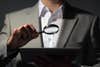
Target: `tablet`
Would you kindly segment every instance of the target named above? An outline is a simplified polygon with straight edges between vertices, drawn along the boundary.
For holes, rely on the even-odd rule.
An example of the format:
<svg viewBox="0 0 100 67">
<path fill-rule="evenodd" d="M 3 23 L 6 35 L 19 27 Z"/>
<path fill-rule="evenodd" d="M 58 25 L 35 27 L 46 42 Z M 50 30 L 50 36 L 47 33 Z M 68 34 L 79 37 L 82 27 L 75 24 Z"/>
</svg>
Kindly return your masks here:
<svg viewBox="0 0 100 67">
<path fill-rule="evenodd" d="M 22 59 L 22 60 L 27 61 L 31 61 L 34 56 L 42 56 L 44 55 L 47 56 L 45 55 L 50 56 L 48 55 L 57 56 L 62 56 L 60 55 L 65 56 L 75 56 L 80 55 L 80 48 L 21 48 L 20 51 Z"/>
</svg>

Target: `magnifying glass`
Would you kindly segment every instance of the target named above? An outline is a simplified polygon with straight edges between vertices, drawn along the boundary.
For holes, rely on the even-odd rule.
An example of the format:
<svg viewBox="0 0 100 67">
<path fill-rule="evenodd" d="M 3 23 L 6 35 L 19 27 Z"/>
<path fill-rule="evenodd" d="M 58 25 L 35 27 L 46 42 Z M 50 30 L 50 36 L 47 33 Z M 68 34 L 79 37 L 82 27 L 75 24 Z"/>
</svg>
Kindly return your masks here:
<svg viewBox="0 0 100 67">
<path fill-rule="evenodd" d="M 54 34 L 58 32 L 59 30 L 59 26 L 58 26 L 54 24 L 50 24 L 50 25 L 44 27 L 43 31 L 39 32 L 40 33 L 50 34 Z"/>
</svg>

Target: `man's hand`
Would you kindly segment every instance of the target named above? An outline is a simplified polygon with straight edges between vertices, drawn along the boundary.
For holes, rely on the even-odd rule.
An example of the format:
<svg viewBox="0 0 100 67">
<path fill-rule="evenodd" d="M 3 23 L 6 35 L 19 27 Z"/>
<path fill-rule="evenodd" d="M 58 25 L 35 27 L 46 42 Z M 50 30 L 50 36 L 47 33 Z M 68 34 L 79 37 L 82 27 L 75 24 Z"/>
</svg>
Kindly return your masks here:
<svg viewBox="0 0 100 67">
<path fill-rule="evenodd" d="M 39 34 L 38 33 L 34 27 L 33 26 L 33 25 L 26 24 L 22 26 L 21 26 L 18 28 L 14 29 L 14 30 L 11 36 L 9 37 L 7 45 L 11 47 L 12 48 L 17 48 L 22 46 L 29 42 L 31 40 L 36 38 L 36 36 L 37 38 Z"/>
</svg>

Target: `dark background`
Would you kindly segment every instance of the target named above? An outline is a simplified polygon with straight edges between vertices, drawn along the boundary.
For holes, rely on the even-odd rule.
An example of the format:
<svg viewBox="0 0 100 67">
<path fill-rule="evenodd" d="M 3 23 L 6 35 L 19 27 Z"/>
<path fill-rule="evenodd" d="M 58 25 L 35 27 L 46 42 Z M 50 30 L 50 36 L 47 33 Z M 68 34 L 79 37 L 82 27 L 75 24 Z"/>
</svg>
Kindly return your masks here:
<svg viewBox="0 0 100 67">
<path fill-rule="evenodd" d="M 8 13 L 22 9 L 32 6 L 33 6 L 34 2 L 38 0 L 0 0 L 0 30 L 1 30 L 4 24 L 3 24 L 5 17 L 4 17 L 6 13 Z M 72 5 L 85 10 L 91 12 L 100 17 L 100 7 L 99 9 L 100 4 L 100 0 L 68 0 L 68 2 Z M 2 14 L 3 14 L 3 15 L 2 16 Z M 100 52 L 100 51 L 99 50 L 99 52 Z"/>
<path fill-rule="evenodd" d="M 0 0 L 0 13 L 7 13 L 18 10 L 28 7 L 33 5 L 33 3 L 37 0 Z M 68 0 L 68 2 L 72 5 L 80 8 L 91 12 L 98 16 L 100 16 L 100 7 L 99 9 L 100 4 L 100 0 Z"/>
</svg>

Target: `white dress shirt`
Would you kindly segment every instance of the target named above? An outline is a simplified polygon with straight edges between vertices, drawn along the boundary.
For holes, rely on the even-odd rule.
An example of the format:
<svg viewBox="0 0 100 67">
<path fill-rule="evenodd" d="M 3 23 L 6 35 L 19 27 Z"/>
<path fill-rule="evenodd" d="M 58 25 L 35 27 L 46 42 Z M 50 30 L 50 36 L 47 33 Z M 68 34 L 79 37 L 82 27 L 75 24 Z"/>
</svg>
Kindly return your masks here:
<svg viewBox="0 0 100 67">
<path fill-rule="evenodd" d="M 40 1 L 42 0 L 39 0 L 39 17 L 41 17 L 41 21 L 42 31 L 44 27 L 50 24 L 54 24 L 59 26 L 59 31 L 55 34 L 47 35 L 49 34 L 42 33 L 43 40 L 44 48 L 56 48 L 57 46 L 58 41 L 60 34 L 63 23 L 62 25 L 63 18 L 62 20 L 63 14 L 62 9 L 62 5 L 53 13 L 51 13 L 49 9 Z"/>
</svg>

